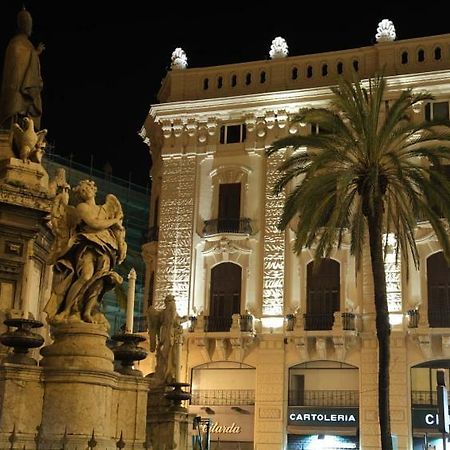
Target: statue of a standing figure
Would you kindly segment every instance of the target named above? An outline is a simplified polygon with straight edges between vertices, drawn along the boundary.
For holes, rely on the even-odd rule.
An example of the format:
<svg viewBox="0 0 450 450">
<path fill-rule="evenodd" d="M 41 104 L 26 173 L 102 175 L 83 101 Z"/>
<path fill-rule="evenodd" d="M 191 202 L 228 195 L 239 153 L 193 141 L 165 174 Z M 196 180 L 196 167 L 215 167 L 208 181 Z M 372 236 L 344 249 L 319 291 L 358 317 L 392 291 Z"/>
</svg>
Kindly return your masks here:
<svg viewBox="0 0 450 450">
<path fill-rule="evenodd" d="M 29 39 L 32 31 L 32 18 L 28 10 L 24 9 L 18 13 L 17 20 L 18 32 L 10 41 L 6 50 L 4 63 L 2 83 L 0 97 L 0 126 L 9 121 L 8 125 L 16 122 L 22 125 L 22 118 L 27 117 L 32 118 L 35 128 L 39 131 L 42 112 L 41 92 L 43 87 L 43 81 L 41 77 L 39 56 L 45 48 L 41 42 L 36 49 Z"/>
<path fill-rule="evenodd" d="M 164 301 L 165 309 L 158 310 L 151 305 L 148 310 L 148 323 L 150 342 L 150 352 L 156 352 L 156 366 L 154 378 L 163 384 L 168 384 L 178 380 L 181 354 L 182 334 L 182 329 L 181 325 L 182 321 L 176 310 L 175 298 L 171 295 L 167 295 Z"/>
<path fill-rule="evenodd" d="M 68 186 L 63 186 L 62 191 L 55 198 L 51 214 L 50 225 L 55 236 L 48 263 L 54 264 L 54 280 L 51 296 L 45 308 L 48 315 L 47 321 L 52 324 L 68 322 L 108 323 L 100 309 L 100 302 L 105 292 L 122 283 L 122 277 L 113 271 L 114 266 L 121 263 L 125 259 L 126 253 L 125 231 L 122 225 L 123 213 L 118 199 L 112 194 L 107 195 L 105 205 L 96 205 L 95 198 L 97 188 L 93 181 L 83 179 L 73 191 L 76 197 L 69 203 L 69 193 Z"/>
</svg>

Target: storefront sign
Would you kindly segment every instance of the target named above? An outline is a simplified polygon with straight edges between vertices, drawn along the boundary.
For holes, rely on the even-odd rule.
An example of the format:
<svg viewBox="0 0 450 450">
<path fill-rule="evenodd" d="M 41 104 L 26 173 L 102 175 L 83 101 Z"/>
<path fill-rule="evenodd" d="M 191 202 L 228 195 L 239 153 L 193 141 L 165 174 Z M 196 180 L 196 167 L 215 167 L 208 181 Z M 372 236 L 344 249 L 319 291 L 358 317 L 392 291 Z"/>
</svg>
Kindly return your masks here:
<svg viewBox="0 0 450 450">
<path fill-rule="evenodd" d="M 359 419 L 358 408 L 323 408 L 301 407 L 293 407 L 288 409 L 288 421 L 289 425 L 322 427 L 357 427 Z"/>
<path fill-rule="evenodd" d="M 422 429 L 432 429 L 437 432 L 439 423 L 438 412 L 437 408 L 412 408 L 412 416 L 413 428 Z"/>
</svg>

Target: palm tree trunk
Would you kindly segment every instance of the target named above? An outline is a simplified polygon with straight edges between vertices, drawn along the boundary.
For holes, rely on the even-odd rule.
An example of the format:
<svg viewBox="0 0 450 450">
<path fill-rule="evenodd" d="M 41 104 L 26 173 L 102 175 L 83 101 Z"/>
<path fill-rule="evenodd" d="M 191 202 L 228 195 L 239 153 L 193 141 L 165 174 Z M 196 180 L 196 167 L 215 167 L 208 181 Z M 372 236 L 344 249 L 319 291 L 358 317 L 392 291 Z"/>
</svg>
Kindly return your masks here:
<svg viewBox="0 0 450 450">
<path fill-rule="evenodd" d="M 368 214 L 368 228 L 372 269 L 374 288 L 374 296 L 376 315 L 376 328 L 378 343 L 379 358 L 378 361 L 378 396 L 379 416 L 381 439 L 381 446 L 382 450 L 392 450 L 392 446 L 390 422 L 389 393 L 390 334 L 390 329 L 386 289 L 386 282 L 383 253 L 382 234 L 382 221 L 383 211 L 381 198 L 374 201 L 373 214 Z"/>
</svg>

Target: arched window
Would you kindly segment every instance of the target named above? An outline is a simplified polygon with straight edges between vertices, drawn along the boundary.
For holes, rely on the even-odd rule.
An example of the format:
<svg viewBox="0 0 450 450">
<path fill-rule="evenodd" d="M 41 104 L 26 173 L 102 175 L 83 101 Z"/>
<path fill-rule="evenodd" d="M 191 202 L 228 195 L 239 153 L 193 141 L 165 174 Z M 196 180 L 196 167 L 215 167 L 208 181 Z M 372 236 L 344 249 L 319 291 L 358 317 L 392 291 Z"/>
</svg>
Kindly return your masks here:
<svg viewBox="0 0 450 450">
<path fill-rule="evenodd" d="M 217 88 L 220 89 L 222 88 L 223 84 L 223 77 L 221 76 L 219 76 L 217 80 Z"/>
<path fill-rule="evenodd" d="M 324 76 L 324 77 L 328 75 L 328 66 L 327 64 L 323 64 L 322 67 L 322 76 Z"/>
<path fill-rule="evenodd" d="M 353 63 L 353 67 L 356 72 L 360 71 L 359 70 L 359 62 L 358 60 L 354 60 Z"/>
<path fill-rule="evenodd" d="M 342 62 L 338 62 L 337 67 L 337 72 L 340 76 L 343 72 L 343 64 Z"/>
<path fill-rule="evenodd" d="M 403 64 L 407 64 L 408 62 L 408 52 L 406 51 L 404 51 L 401 56 L 401 63 Z"/>
<path fill-rule="evenodd" d="M 235 87 L 237 84 L 237 75 L 235 74 L 234 73 L 231 77 L 231 87 Z"/>
<path fill-rule="evenodd" d="M 252 77 L 251 73 L 247 73 L 246 75 L 245 82 L 246 85 L 250 85 L 252 80 Z"/>
<path fill-rule="evenodd" d="M 327 258 L 323 260 L 318 268 L 313 269 L 313 262 L 309 263 L 307 267 L 307 311 L 305 317 L 305 330 L 328 330 L 332 328 L 333 322 L 333 313 L 339 310 L 340 284 L 340 264 L 334 260 Z"/>
<path fill-rule="evenodd" d="M 203 89 L 206 90 L 209 88 L 209 79 L 207 78 L 206 77 L 203 81 Z"/>
<path fill-rule="evenodd" d="M 292 68 L 291 77 L 292 80 L 296 80 L 298 77 L 298 69 L 299 68 L 296 67 Z"/>
<path fill-rule="evenodd" d="M 308 66 L 307 69 L 307 78 L 311 78 L 313 75 L 313 70 L 312 66 Z"/>
<path fill-rule="evenodd" d="M 442 54 L 441 48 L 440 47 L 436 47 L 434 51 L 434 59 L 437 60 L 441 60 Z"/>
<path fill-rule="evenodd" d="M 234 263 L 226 262 L 218 265 L 212 268 L 211 273 L 210 306 L 207 328 L 208 331 L 229 331 L 231 326 L 233 314 L 240 313 L 242 270 L 240 266 Z"/>
<path fill-rule="evenodd" d="M 450 269 L 441 251 L 430 256 L 427 260 L 427 279 L 428 283 L 427 287 L 428 293 L 428 319 L 430 327 L 450 327 Z"/>
<path fill-rule="evenodd" d="M 423 49 L 420 49 L 417 54 L 417 58 L 418 62 L 423 62 L 425 59 L 425 53 Z"/>
<path fill-rule="evenodd" d="M 260 83 L 262 84 L 266 82 L 266 73 L 265 71 L 261 71 L 260 74 Z"/>
</svg>

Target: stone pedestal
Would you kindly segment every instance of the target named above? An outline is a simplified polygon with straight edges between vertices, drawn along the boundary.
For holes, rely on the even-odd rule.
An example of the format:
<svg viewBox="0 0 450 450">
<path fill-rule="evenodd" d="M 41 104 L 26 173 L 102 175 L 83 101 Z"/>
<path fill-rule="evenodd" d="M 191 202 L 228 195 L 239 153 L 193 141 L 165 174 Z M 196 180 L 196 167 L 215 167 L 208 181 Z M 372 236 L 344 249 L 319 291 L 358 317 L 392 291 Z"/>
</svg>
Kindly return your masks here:
<svg viewBox="0 0 450 450">
<path fill-rule="evenodd" d="M 0 161 L 0 177 L 4 183 L 20 188 L 35 190 L 40 192 L 47 193 L 48 191 L 48 175 L 47 173 L 41 164 L 29 161 L 25 162 L 16 158 L 8 158 Z"/>
<path fill-rule="evenodd" d="M 44 394 L 42 379 L 42 369 L 38 367 L 28 366 L 24 366 L 13 364 L 2 364 L 0 368 L 0 449 L 21 448 L 25 448 L 30 449 L 35 448 L 35 438 L 42 419 L 42 410 Z"/>
<path fill-rule="evenodd" d="M 147 421 L 147 443 L 151 445 L 152 450 L 189 449 L 189 430 L 192 429 L 192 419 L 185 408 L 173 407 L 171 402 L 164 397 L 166 391 L 165 387 L 151 387 L 148 396 Z"/>
<path fill-rule="evenodd" d="M 113 354 L 106 344 L 107 334 L 102 326 L 83 323 L 72 323 L 58 326 L 54 331 L 54 343 L 41 350 L 45 384 L 45 390 L 40 437 L 40 448 L 62 448 L 63 442 L 67 450 L 87 448 L 87 444 L 94 431 L 96 448 L 100 450 L 116 448 L 116 444 L 122 434 L 127 449 L 142 449 L 145 439 L 145 415 L 147 404 L 148 379 L 121 375 L 113 371 Z"/>
<path fill-rule="evenodd" d="M 85 448 L 93 430 L 99 448 L 115 448 L 115 416 L 116 412 L 114 395 L 119 376 L 113 372 L 113 355 L 106 345 L 107 334 L 101 326 L 83 323 L 74 323 L 57 326 L 54 331 L 54 343 L 41 350 L 45 379 L 45 392 L 41 434 L 41 444 L 43 448 L 57 448 L 65 432 L 69 446 Z"/>
</svg>

